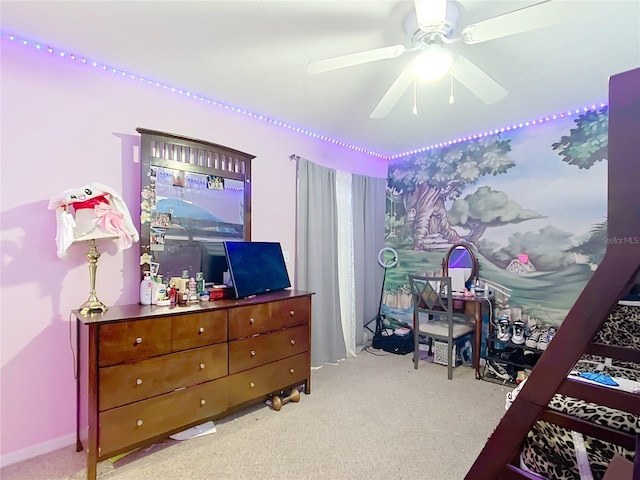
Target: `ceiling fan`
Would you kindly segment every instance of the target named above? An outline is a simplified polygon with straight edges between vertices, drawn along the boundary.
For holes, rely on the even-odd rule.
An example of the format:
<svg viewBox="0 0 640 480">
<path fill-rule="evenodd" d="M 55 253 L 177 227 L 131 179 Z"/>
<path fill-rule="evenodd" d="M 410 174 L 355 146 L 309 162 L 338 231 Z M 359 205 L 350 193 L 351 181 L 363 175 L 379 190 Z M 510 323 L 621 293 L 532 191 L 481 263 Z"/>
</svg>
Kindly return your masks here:
<svg viewBox="0 0 640 480">
<path fill-rule="evenodd" d="M 450 36 L 457 26 L 459 10 L 455 3 L 447 0 L 414 0 L 415 10 L 405 19 L 404 29 L 410 39 L 410 47 L 398 44 L 311 62 L 307 68 L 308 73 L 314 74 L 396 57 L 408 52 L 417 52 L 413 61 L 397 77 L 370 115 L 371 118 L 382 118 L 387 116 L 414 81 L 436 82 L 449 74 L 487 104 L 495 103 L 507 94 L 507 90 L 471 61 L 459 55 L 455 55 L 446 45 L 461 41 L 467 44 L 476 44 L 559 23 L 558 7 L 563 2 L 548 0 L 464 27 L 459 37 L 454 38 Z"/>
</svg>

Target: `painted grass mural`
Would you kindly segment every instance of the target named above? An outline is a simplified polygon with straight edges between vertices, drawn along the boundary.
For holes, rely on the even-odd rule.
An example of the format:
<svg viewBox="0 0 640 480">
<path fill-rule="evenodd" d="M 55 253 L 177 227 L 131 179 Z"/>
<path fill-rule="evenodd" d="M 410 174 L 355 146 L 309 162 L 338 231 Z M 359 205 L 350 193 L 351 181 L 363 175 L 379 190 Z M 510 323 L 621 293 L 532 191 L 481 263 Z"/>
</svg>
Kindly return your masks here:
<svg viewBox="0 0 640 480">
<path fill-rule="evenodd" d="M 383 295 L 383 313 L 403 321 L 410 321 L 411 305 L 407 277 L 411 273 L 440 273 L 442 259 L 453 243 L 464 241 L 472 245 L 480 262 L 480 276 L 503 290 L 495 296 L 497 307 L 521 307 L 527 316 L 537 322 L 560 325 L 605 253 L 607 180 L 606 162 L 607 148 L 608 108 L 604 107 L 531 127 L 498 134 L 413 155 L 390 164 L 387 189 L 386 244 L 399 252 L 399 265 L 387 270 Z"/>
</svg>

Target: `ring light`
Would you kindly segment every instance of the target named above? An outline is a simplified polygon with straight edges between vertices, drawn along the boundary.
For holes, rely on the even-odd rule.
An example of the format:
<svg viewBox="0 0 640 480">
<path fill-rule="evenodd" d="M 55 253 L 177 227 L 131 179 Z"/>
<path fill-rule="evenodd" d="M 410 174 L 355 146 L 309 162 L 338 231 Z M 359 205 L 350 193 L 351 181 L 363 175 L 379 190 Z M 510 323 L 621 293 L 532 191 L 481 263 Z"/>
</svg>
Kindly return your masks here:
<svg viewBox="0 0 640 480">
<path fill-rule="evenodd" d="M 380 250 L 378 254 L 378 261 L 380 265 L 384 268 L 391 268 L 397 265 L 398 261 L 398 254 L 396 250 L 390 247 L 385 247 Z M 383 257 L 385 252 L 389 252 L 392 254 L 392 258 L 389 261 L 385 262 Z"/>
</svg>

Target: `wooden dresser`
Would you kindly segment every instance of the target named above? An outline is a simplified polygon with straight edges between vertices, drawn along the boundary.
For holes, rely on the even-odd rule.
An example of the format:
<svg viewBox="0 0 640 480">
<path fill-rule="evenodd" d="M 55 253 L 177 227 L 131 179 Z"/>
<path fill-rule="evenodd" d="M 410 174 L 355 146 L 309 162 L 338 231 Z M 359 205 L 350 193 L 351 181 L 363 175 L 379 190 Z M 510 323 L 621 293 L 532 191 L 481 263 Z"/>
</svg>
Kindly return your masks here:
<svg viewBox="0 0 640 480">
<path fill-rule="evenodd" d="M 184 306 L 166 307 L 131 305 L 110 307 L 106 312 L 86 315 L 73 311 L 77 321 L 77 451 L 87 450 L 87 479 L 96 480 L 97 463 L 206 421 L 221 418 L 250 404 L 266 400 L 272 393 L 304 384 L 305 393 L 310 394 L 311 293 L 288 290 L 239 300 L 224 300 Z"/>
</svg>

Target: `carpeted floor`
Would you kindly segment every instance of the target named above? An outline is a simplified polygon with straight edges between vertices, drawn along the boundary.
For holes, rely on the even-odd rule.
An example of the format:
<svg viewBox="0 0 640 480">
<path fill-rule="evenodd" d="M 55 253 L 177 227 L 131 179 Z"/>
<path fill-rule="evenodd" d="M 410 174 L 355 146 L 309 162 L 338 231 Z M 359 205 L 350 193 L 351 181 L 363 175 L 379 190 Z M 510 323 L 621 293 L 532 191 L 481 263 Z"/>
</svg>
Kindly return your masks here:
<svg viewBox="0 0 640 480">
<path fill-rule="evenodd" d="M 447 380 L 445 366 L 420 361 L 419 370 L 414 370 L 411 355 L 399 356 L 372 349 L 335 365 L 327 365 L 312 371 L 311 395 L 303 395 L 299 403 L 288 403 L 277 413 L 263 403 L 216 423 L 216 433 L 183 441 L 167 440 L 132 453 L 114 462 L 108 460 L 98 464 L 98 480 L 239 480 L 250 479 L 273 480 L 285 478 L 317 480 L 380 479 L 462 480 L 504 412 L 505 394 L 512 388 L 474 379 L 472 368 L 457 367 L 452 381 Z M 1 480 L 78 480 L 86 478 L 84 453 L 75 453 L 75 445 L 39 457 L 3 468 L 0 472 Z"/>
</svg>

